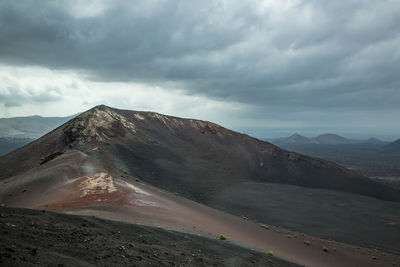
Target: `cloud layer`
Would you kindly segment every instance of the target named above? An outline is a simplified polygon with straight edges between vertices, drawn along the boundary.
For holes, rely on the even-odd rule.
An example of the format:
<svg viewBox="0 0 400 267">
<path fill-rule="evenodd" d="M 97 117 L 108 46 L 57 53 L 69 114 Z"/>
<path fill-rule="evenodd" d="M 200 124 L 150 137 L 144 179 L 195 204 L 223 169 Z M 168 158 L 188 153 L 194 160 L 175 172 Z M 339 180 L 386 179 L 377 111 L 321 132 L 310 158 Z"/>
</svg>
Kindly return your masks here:
<svg viewBox="0 0 400 267">
<path fill-rule="evenodd" d="M 185 94 L 205 97 L 217 101 L 230 101 L 252 106 L 252 119 L 265 113 L 290 121 L 299 119 L 294 113 L 308 114 L 310 120 L 317 115 L 329 116 L 333 113 L 366 116 L 373 114 L 400 114 L 400 80 L 398 76 L 400 72 L 400 6 L 396 0 L 377 1 L 367 0 L 325 1 L 320 0 L 294 1 L 195 1 L 147 0 L 131 2 L 121 1 L 5 1 L 0 2 L 0 63 L 9 66 L 38 66 L 52 70 L 71 71 L 79 74 L 84 80 L 101 83 L 117 82 L 124 83 L 137 83 L 155 86 L 171 91 L 179 90 Z M 16 105 L 5 94 L 0 92 L 0 100 L 7 105 Z M 61 97 L 54 88 L 49 88 L 51 101 Z M 22 95 L 16 88 L 8 90 L 16 96 Z"/>
</svg>

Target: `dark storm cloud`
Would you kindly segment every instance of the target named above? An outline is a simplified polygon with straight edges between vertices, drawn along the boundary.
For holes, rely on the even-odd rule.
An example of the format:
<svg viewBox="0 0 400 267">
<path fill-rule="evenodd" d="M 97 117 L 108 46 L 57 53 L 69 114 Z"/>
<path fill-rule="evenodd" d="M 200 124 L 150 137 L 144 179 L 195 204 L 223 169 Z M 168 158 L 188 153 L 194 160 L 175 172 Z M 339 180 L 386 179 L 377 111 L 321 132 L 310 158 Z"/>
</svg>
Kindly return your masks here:
<svg viewBox="0 0 400 267">
<path fill-rule="evenodd" d="M 400 81 L 398 77 L 400 70 L 400 6 L 397 1 L 367 1 L 361 0 L 339 1 L 301 1 L 289 7 L 284 5 L 285 1 L 277 1 L 277 5 L 263 9 L 259 1 L 250 2 L 240 1 L 159 1 L 111 2 L 103 12 L 94 16 L 76 16 L 69 2 L 39 1 L 10 1 L 0 2 L 0 59 L 3 64 L 26 65 L 38 65 L 54 69 L 69 69 L 80 71 L 93 80 L 152 83 L 183 89 L 189 94 L 200 94 L 215 98 L 224 98 L 269 108 L 278 110 L 331 109 L 344 108 L 357 110 L 381 108 L 398 110 Z"/>
</svg>

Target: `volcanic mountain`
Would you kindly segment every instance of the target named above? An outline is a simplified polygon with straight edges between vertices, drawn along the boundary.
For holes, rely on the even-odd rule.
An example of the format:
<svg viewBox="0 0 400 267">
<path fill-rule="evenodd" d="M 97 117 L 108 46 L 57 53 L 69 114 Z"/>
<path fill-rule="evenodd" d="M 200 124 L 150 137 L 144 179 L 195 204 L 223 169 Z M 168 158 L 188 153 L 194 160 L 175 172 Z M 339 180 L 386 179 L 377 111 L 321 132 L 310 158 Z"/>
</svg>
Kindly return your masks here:
<svg viewBox="0 0 400 267">
<path fill-rule="evenodd" d="M 0 203 L 15 207 L 52 210 L 69 214 L 90 215 L 108 219 L 155 226 L 182 231 L 209 233 L 213 235 L 223 234 L 240 243 L 266 251 L 273 249 L 278 256 L 310 266 L 329 266 L 329 262 L 339 263 L 343 266 L 370 265 L 371 257 L 352 256 L 354 252 L 345 251 L 327 255 L 321 248 L 325 241 L 314 241 L 320 245 L 309 248 L 301 241 L 288 241 L 288 237 L 264 229 L 271 228 L 214 209 L 192 201 L 218 207 L 232 214 L 242 212 L 234 206 L 219 204 L 230 203 L 232 197 L 224 198 L 227 187 L 234 196 L 242 196 L 245 189 L 252 202 L 242 203 L 249 210 L 265 213 L 262 205 L 254 205 L 262 202 L 266 196 L 261 194 L 257 190 L 268 183 L 290 184 L 313 188 L 322 188 L 359 194 L 387 200 L 400 201 L 400 196 L 396 190 L 386 185 L 372 181 L 356 173 L 326 161 L 283 150 L 269 143 L 229 130 L 210 122 L 166 116 L 157 113 L 119 110 L 104 106 L 97 106 L 73 119 L 39 139 L 0 158 Z"/>
<path fill-rule="evenodd" d="M 56 157 L 71 151 L 78 151 L 105 164 L 110 169 L 120 174 L 132 176 L 172 192 L 176 192 L 196 201 L 205 202 L 209 196 L 215 194 L 228 185 L 245 181 L 283 183 L 315 188 L 324 188 L 366 195 L 387 200 L 400 200 L 400 195 L 395 191 L 378 183 L 369 180 L 356 173 L 326 161 L 283 150 L 269 143 L 224 128 L 211 122 L 167 116 L 152 112 L 143 112 L 119 110 L 103 106 L 98 106 L 80 115 L 36 141 L 5 156 L 0 159 L 0 180 L 19 174 L 46 164 Z"/>
</svg>

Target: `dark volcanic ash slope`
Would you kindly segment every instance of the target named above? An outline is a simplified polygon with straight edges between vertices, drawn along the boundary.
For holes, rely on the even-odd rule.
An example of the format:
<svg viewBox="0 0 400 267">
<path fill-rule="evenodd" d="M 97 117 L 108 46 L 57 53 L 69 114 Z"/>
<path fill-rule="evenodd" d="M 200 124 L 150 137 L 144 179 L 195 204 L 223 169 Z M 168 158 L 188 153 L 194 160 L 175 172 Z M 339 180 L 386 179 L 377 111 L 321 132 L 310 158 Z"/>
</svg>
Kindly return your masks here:
<svg viewBox="0 0 400 267">
<path fill-rule="evenodd" d="M 7 266 L 299 266 L 266 254 L 234 245 L 224 241 L 214 240 L 198 236 L 150 227 L 104 220 L 91 217 L 73 216 L 69 215 L 23 209 L 0 208 L 0 228 L 2 235 L 0 242 L 0 266 Z"/>
<path fill-rule="evenodd" d="M 177 192 L 193 200 L 204 202 L 212 195 L 216 194 L 229 185 L 245 181 L 283 183 L 315 188 L 323 188 L 366 195 L 387 200 L 400 201 L 400 194 L 392 188 L 370 180 L 356 173 L 326 161 L 283 150 L 269 143 L 229 130 L 210 122 L 172 117 L 150 112 L 142 112 L 119 110 L 103 106 L 98 106 L 80 115 L 36 141 L 20 149 L 0 158 L 0 180 L 16 175 L 44 164 L 60 155 L 70 148 L 75 148 L 105 163 L 112 170 L 135 177 L 172 192 Z"/>
</svg>

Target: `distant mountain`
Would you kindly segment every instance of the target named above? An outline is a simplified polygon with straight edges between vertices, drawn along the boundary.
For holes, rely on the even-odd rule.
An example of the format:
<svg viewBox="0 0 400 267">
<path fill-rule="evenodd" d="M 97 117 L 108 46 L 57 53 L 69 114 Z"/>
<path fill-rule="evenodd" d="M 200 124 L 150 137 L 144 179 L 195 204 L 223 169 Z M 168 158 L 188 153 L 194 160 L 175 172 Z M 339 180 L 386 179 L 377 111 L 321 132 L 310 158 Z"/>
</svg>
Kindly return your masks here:
<svg viewBox="0 0 400 267">
<path fill-rule="evenodd" d="M 374 138 L 363 140 L 357 140 L 345 138 L 334 134 L 326 134 L 315 137 L 305 137 L 298 134 L 295 134 L 287 138 L 277 138 L 269 140 L 274 144 L 284 149 L 310 156 L 324 159 L 346 167 L 373 179 L 384 179 L 385 183 L 389 183 L 400 189 L 400 182 L 393 180 L 400 176 L 400 162 L 399 158 L 400 152 L 400 141 L 398 140 L 391 143 Z"/>
<path fill-rule="evenodd" d="M 360 141 L 366 143 L 371 144 L 385 144 L 389 143 L 387 141 L 383 141 L 379 139 L 375 138 L 370 138 L 364 141 L 362 140 Z"/>
<path fill-rule="evenodd" d="M 35 140 L 36 139 L 28 138 L 8 137 L 0 137 L 0 156 L 4 155 L 12 151 L 29 143 Z"/>
<path fill-rule="evenodd" d="M 388 144 L 382 148 L 385 151 L 392 152 L 396 152 L 400 153 L 400 139 L 398 139 Z"/>
<path fill-rule="evenodd" d="M 289 143 L 300 143 L 305 144 L 314 143 L 314 140 L 311 138 L 306 137 L 296 133 L 291 136 L 281 140 L 282 142 Z"/>
<path fill-rule="evenodd" d="M 318 136 L 312 139 L 316 140 L 316 143 L 321 144 L 347 144 L 357 142 L 357 141 L 345 138 L 336 134 L 331 134 L 327 133 L 329 134 L 323 134 Z"/>
<path fill-rule="evenodd" d="M 314 137 L 308 137 L 300 135 L 296 133 L 286 138 L 281 138 L 271 139 L 270 141 L 275 144 L 279 145 L 280 144 L 309 144 L 332 145 L 352 144 L 365 143 L 372 143 L 377 144 L 382 143 L 382 144 L 386 143 L 376 138 L 372 138 L 365 140 L 359 140 L 349 139 L 336 134 L 328 133 L 324 134 Z"/>
<path fill-rule="evenodd" d="M 4 118 L 0 118 L 0 137 L 12 137 L 31 138 L 36 139 L 61 125 L 71 119 L 76 115 L 65 117 L 48 117 L 34 116 L 22 117 Z"/>
</svg>

